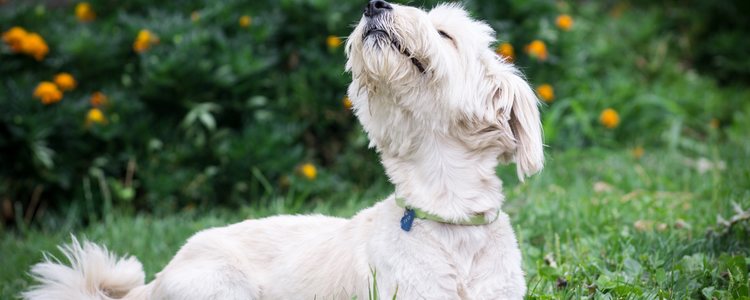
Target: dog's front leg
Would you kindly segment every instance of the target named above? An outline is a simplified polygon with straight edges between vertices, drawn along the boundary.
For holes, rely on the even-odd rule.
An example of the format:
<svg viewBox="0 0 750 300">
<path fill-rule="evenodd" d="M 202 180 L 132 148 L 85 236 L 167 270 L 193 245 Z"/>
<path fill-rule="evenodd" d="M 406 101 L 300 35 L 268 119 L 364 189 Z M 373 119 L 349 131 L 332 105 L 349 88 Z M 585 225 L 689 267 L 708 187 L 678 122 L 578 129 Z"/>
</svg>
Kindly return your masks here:
<svg viewBox="0 0 750 300">
<path fill-rule="evenodd" d="M 442 270 L 426 270 L 425 267 L 428 263 L 434 265 L 434 262 L 423 262 L 423 264 L 411 270 L 402 269 L 400 270 L 392 270 L 390 274 L 381 273 L 380 270 L 377 274 L 377 289 L 380 297 L 386 299 L 392 299 L 394 295 L 399 299 L 471 299 L 466 297 L 459 292 L 459 287 L 456 283 L 456 274 L 452 273 L 434 273 Z"/>
<path fill-rule="evenodd" d="M 523 270 L 521 266 L 522 256 L 508 217 L 505 213 L 501 212 L 497 221 L 492 224 L 492 238 L 476 259 L 471 274 L 472 279 L 468 288 L 468 299 L 522 299 L 526 292 L 526 287 Z"/>
<path fill-rule="evenodd" d="M 386 226 L 373 236 L 368 251 L 369 260 L 373 275 L 376 275 L 377 289 L 379 296 L 386 299 L 392 299 L 395 294 L 398 299 L 471 299 L 461 296 L 456 268 L 440 245 L 432 238 L 428 234 L 424 228 L 415 229 L 410 232 L 405 232 L 396 226 Z"/>
</svg>

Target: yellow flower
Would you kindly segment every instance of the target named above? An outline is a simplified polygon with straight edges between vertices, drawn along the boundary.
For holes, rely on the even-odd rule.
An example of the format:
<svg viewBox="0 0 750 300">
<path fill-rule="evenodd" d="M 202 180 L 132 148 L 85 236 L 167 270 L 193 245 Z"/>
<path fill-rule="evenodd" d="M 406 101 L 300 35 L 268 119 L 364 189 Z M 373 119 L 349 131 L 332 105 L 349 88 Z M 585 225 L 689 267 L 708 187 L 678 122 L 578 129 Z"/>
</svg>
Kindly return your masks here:
<svg viewBox="0 0 750 300">
<path fill-rule="evenodd" d="M 244 28 L 248 27 L 251 25 L 252 21 L 251 17 L 246 15 L 244 15 L 240 17 L 239 21 L 239 25 Z"/>
<path fill-rule="evenodd" d="M 22 46 L 23 42 L 26 40 L 29 33 L 21 27 L 12 27 L 7 31 L 2 34 L 2 40 L 10 47 L 13 52 L 21 52 L 23 47 Z"/>
<path fill-rule="evenodd" d="M 339 47 L 342 43 L 342 42 L 341 38 L 338 37 L 333 35 L 329 35 L 326 40 L 326 42 L 327 46 L 331 49 L 335 49 Z"/>
<path fill-rule="evenodd" d="M 515 57 L 514 50 L 513 46 L 509 43 L 506 42 L 501 44 L 496 48 L 496 53 L 507 60 L 512 62 L 513 61 Z"/>
<path fill-rule="evenodd" d="M 106 95 L 99 91 L 93 93 L 90 97 L 89 101 L 92 106 L 97 107 L 105 105 L 108 103 L 108 98 Z"/>
<path fill-rule="evenodd" d="M 715 118 L 712 118 L 710 121 L 709 126 L 710 128 L 717 129 L 719 128 L 720 124 L 719 120 Z"/>
<path fill-rule="evenodd" d="M 631 154 L 632 154 L 634 158 L 639 159 L 643 156 L 644 152 L 644 148 L 641 146 L 637 146 L 631 150 Z"/>
<path fill-rule="evenodd" d="M 345 96 L 342 101 L 343 106 L 347 109 L 351 109 L 352 107 L 352 102 L 348 96 Z"/>
<path fill-rule="evenodd" d="M 88 2 L 81 2 L 76 5 L 75 10 L 75 14 L 77 18 L 80 22 L 88 22 L 93 21 L 96 17 L 96 15 L 91 6 Z"/>
<path fill-rule="evenodd" d="M 42 61 L 47 54 L 48 54 L 49 50 L 48 46 L 44 40 L 41 36 L 35 33 L 29 33 L 26 37 L 22 42 L 22 52 L 33 57 L 38 61 Z"/>
<path fill-rule="evenodd" d="M 104 114 L 100 109 L 96 108 L 91 108 L 93 109 L 89 109 L 89 111 L 86 115 L 86 125 L 90 125 L 93 123 L 102 124 L 107 123 L 107 118 L 104 117 Z"/>
<path fill-rule="evenodd" d="M 141 53 L 151 48 L 152 45 L 159 43 L 159 38 L 154 34 L 150 31 L 142 28 L 139 32 L 133 45 L 133 50 L 138 53 Z"/>
<path fill-rule="evenodd" d="M 35 89 L 33 93 L 33 97 L 40 99 L 43 104 L 47 105 L 58 102 L 62 99 L 63 94 L 54 83 L 48 81 L 44 81 L 39 83 Z"/>
<path fill-rule="evenodd" d="M 543 84 L 537 87 L 537 92 L 542 99 L 543 100 L 548 103 L 553 101 L 555 97 L 554 92 L 554 90 L 552 86 L 548 84 Z"/>
<path fill-rule="evenodd" d="M 317 177 L 317 172 L 316 168 L 313 164 L 309 163 L 304 163 L 300 168 L 300 170 L 301 174 L 309 180 L 313 180 Z"/>
<path fill-rule="evenodd" d="M 63 72 L 56 75 L 53 80 L 56 85 L 63 91 L 67 91 L 72 90 L 77 86 L 77 82 L 71 74 Z"/>
<path fill-rule="evenodd" d="M 599 119 L 600 123 L 604 126 L 611 129 L 616 127 L 620 124 L 620 119 L 619 115 L 615 110 L 611 108 L 607 108 L 601 112 Z"/>
<path fill-rule="evenodd" d="M 530 43 L 530 44 L 526 46 L 526 52 L 533 57 L 538 59 L 539 60 L 544 61 L 547 59 L 548 55 L 545 43 L 543 41 L 539 40 L 535 40 Z"/>
<path fill-rule="evenodd" d="M 556 19 L 556 23 L 557 27 L 565 31 L 569 31 L 572 27 L 573 25 L 573 21 L 572 17 L 566 14 L 561 14 L 563 15 L 559 15 Z"/>
<path fill-rule="evenodd" d="M 191 21 L 196 22 L 199 20 L 200 20 L 200 13 L 197 11 L 193 11 L 191 14 Z"/>
</svg>

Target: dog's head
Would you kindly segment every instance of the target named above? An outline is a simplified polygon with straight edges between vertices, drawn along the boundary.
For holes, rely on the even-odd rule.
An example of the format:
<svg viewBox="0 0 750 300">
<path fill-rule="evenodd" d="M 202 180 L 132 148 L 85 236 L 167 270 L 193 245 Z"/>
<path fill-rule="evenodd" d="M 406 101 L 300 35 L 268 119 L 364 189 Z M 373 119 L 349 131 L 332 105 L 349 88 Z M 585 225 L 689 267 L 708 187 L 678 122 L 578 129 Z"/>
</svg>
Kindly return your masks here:
<svg viewBox="0 0 750 300">
<path fill-rule="evenodd" d="M 536 96 L 519 72 L 490 49 L 495 33 L 487 24 L 471 19 L 463 8 L 455 4 L 440 5 L 428 12 L 420 9 L 374 0 L 367 4 L 362 18 L 348 39 L 346 49 L 348 59 L 346 67 L 354 76 L 348 92 L 356 113 L 374 145 L 381 152 L 390 156 L 404 156 L 418 148 L 428 133 L 449 137 L 465 146 L 470 151 L 491 153 L 505 161 L 515 160 L 520 178 L 536 173 L 543 165 L 541 127 Z"/>
</svg>

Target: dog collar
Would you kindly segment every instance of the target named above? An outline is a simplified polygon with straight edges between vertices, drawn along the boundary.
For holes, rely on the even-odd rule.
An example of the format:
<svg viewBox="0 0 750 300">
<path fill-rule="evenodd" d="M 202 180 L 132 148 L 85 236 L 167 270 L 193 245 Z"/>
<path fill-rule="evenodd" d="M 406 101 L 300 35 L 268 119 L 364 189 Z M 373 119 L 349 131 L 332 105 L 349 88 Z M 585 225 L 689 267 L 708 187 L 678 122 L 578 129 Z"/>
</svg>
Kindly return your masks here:
<svg viewBox="0 0 750 300">
<path fill-rule="evenodd" d="M 411 206 L 407 205 L 404 198 L 396 197 L 395 200 L 398 206 L 405 209 L 404 215 L 401 220 L 401 228 L 405 231 L 410 231 L 414 218 L 416 218 L 433 221 L 446 224 L 472 226 L 485 225 L 494 222 L 499 216 L 499 207 L 494 219 L 487 219 L 484 214 L 480 213 L 475 214 L 466 220 L 458 221 L 451 221 L 439 216 Z"/>
</svg>

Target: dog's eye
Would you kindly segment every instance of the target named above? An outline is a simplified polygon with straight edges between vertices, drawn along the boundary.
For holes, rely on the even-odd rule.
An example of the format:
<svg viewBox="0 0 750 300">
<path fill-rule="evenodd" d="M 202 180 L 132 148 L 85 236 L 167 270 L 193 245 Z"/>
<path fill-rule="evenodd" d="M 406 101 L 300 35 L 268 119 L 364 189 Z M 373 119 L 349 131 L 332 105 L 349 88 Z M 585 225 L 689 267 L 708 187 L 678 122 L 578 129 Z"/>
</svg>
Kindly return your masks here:
<svg viewBox="0 0 750 300">
<path fill-rule="evenodd" d="M 448 34 L 441 30 L 438 30 L 438 33 L 443 37 L 448 39 L 453 40 Z"/>
</svg>

